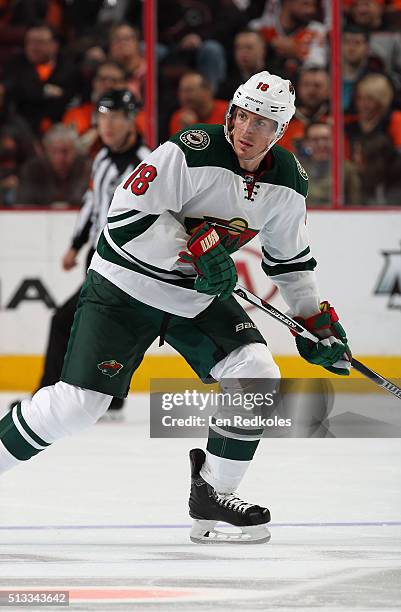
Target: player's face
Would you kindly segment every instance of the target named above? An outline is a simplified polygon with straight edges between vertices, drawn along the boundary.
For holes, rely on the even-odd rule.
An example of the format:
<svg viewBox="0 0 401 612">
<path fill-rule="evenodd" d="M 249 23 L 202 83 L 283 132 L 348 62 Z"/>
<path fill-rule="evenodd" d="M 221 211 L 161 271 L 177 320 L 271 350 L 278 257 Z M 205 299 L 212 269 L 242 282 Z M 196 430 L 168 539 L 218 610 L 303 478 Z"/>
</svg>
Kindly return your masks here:
<svg viewBox="0 0 401 612">
<path fill-rule="evenodd" d="M 266 149 L 274 139 L 277 125 L 275 121 L 263 117 L 257 114 L 238 108 L 235 115 L 234 122 L 234 127 L 232 131 L 232 137 L 233 147 L 241 166 L 248 161 L 256 161 L 256 167 L 261 160 L 256 158 L 261 157 Z"/>
<path fill-rule="evenodd" d="M 118 151 L 125 142 L 129 135 L 134 130 L 134 121 L 130 119 L 120 110 L 103 113 L 97 113 L 97 123 L 100 139 L 101 137 L 102 142 L 112 150 Z"/>
</svg>

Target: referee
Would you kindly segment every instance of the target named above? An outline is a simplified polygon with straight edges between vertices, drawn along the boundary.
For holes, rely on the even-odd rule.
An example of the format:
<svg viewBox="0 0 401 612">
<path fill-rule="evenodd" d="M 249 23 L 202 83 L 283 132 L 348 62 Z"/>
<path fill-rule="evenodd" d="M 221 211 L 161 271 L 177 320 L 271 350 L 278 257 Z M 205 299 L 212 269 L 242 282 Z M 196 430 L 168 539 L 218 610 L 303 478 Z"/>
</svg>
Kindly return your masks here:
<svg viewBox="0 0 401 612">
<path fill-rule="evenodd" d="M 96 121 L 100 139 L 103 145 L 94 160 L 89 186 L 84 196 L 83 201 L 75 227 L 71 245 L 63 257 L 63 269 L 68 271 L 77 265 L 77 256 L 81 248 L 89 242 L 90 248 L 87 259 L 87 268 L 96 248 L 97 241 L 105 224 L 109 207 L 116 187 L 124 178 L 129 176 L 135 168 L 149 153 L 150 149 L 144 145 L 136 129 L 134 120 L 138 110 L 138 104 L 131 92 L 125 88 L 106 91 L 99 99 L 96 106 Z M 56 310 L 52 318 L 43 373 L 38 389 L 47 386 L 55 384 L 60 378 L 63 363 L 81 287 L 77 292 Z M 110 413 L 114 418 L 121 414 L 118 410 L 122 408 L 123 400 L 114 397 L 109 409 Z"/>
</svg>

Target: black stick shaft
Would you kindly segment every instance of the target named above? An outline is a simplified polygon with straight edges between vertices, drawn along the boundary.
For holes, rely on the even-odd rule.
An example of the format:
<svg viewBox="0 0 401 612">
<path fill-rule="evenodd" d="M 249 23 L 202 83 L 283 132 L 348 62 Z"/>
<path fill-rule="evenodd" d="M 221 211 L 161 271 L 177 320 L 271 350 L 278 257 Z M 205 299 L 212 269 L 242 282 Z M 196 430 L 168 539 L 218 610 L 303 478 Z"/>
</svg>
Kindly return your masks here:
<svg viewBox="0 0 401 612">
<path fill-rule="evenodd" d="M 251 292 L 240 285 L 236 285 L 233 293 L 262 310 L 266 313 L 280 322 L 293 331 L 302 336 L 315 342 L 319 342 L 319 338 L 314 335 L 293 319 L 280 311 L 264 300 L 255 295 Z M 401 388 L 379 374 L 369 368 L 354 358 L 352 358 L 351 364 L 354 369 L 377 385 L 386 390 L 400 399 L 401 399 Z"/>
<path fill-rule="evenodd" d="M 400 399 L 401 399 L 401 389 L 396 385 L 390 381 L 374 371 L 359 361 L 354 358 L 352 358 L 351 364 L 353 368 L 379 386 L 388 391 Z"/>
</svg>

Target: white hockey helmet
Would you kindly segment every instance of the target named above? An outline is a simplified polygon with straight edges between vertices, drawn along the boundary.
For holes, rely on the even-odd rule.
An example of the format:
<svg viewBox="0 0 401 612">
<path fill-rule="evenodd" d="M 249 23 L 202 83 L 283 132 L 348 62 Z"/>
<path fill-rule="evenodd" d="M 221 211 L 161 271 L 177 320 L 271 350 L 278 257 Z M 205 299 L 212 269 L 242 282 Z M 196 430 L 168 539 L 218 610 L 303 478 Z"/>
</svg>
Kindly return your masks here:
<svg viewBox="0 0 401 612">
<path fill-rule="evenodd" d="M 267 150 L 271 148 L 283 135 L 289 123 L 295 112 L 295 91 L 291 81 L 283 79 L 276 75 L 271 74 L 267 71 L 263 71 L 255 74 L 237 88 L 231 101 L 226 115 L 225 126 L 225 134 L 228 141 L 232 144 L 231 135 L 233 127 L 233 116 L 234 110 L 238 107 L 251 112 L 273 120 L 277 123 L 276 133 L 274 141 L 270 144 Z"/>
</svg>

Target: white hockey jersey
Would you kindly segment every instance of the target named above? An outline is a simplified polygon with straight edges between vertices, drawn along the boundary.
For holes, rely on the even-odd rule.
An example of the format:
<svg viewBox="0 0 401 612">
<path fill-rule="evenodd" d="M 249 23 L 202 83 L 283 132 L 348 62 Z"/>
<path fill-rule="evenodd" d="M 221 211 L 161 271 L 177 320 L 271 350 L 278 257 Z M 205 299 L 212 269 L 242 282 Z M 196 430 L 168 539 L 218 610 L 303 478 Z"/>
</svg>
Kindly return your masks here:
<svg viewBox="0 0 401 612">
<path fill-rule="evenodd" d="M 280 288 L 292 311 L 305 316 L 318 310 L 319 299 L 313 272 L 316 262 L 311 255 L 306 228 L 305 197 L 307 193 L 307 175 L 293 154 L 276 145 L 265 158 L 265 166 L 255 174 L 242 170 L 232 148 L 226 140 L 222 125 L 198 125 L 180 132 L 147 156 L 131 175 L 117 187 L 108 215 L 107 223 L 101 235 L 90 268 L 98 272 L 129 295 L 146 304 L 168 312 L 186 317 L 194 317 L 211 303 L 214 297 L 196 292 L 193 287 L 196 274 L 192 266 L 178 262 L 178 252 L 184 250 L 191 231 L 205 220 L 217 230 L 225 247 L 231 253 L 237 250 L 258 234 L 262 245 L 264 270 Z"/>
</svg>

